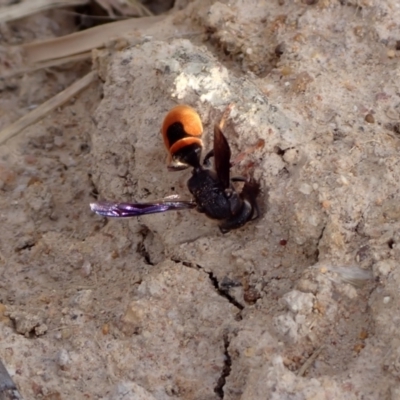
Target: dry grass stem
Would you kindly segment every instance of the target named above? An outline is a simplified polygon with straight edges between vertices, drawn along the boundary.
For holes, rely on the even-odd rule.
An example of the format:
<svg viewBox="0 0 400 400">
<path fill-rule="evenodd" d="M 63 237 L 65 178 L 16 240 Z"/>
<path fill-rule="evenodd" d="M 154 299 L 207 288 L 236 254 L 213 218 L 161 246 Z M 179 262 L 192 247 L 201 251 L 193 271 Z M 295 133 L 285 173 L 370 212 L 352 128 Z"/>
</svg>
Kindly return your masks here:
<svg viewBox="0 0 400 400">
<path fill-rule="evenodd" d="M 314 351 L 314 352 L 305 362 L 298 371 L 297 374 L 297 376 L 303 377 L 312 364 L 318 357 L 324 348 L 324 346 L 322 345 Z"/>
<path fill-rule="evenodd" d="M 43 11 L 56 8 L 67 7 L 81 5 L 85 4 L 89 2 L 89 0 L 26 0 L 26 1 L 16 4 L 5 7 L 0 7 L 0 23 L 11 21 L 23 18 L 30 15 Z"/>
<path fill-rule="evenodd" d="M 104 47 L 106 43 L 113 39 L 125 36 L 136 31 L 140 32 L 141 29 L 147 29 L 150 25 L 159 23 L 166 16 L 153 16 L 155 17 L 133 18 L 95 27 L 84 31 L 78 32 L 58 38 L 35 42 L 21 46 L 24 51 L 27 63 L 32 66 L 38 63 L 42 63 L 54 59 L 59 59 L 86 52 L 96 48 Z"/>
<path fill-rule="evenodd" d="M 71 62 L 77 62 L 90 59 L 93 53 L 90 52 L 85 52 L 85 53 L 69 56 L 63 58 L 50 60 L 40 63 L 38 63 L 32 66 L 24 67 L 10 71 L 1 75 L 0 79 L 8 79 L 24 74 L 28 74 L 44 68 L 48 68 L 55 67 Z"/>
<path fill-rule="evenodd" d="M 153 15 L 153 13 L 149 10 L 138 0 L 125 0 L 123 1 L 119 0 L 95 0 L 107 13 L 111 17 L 115 18 L 114 9 L 122 16 L 138 16 L 140 17 Z"/>
<path fill-rule="evenodd" d="M 50 99 L 45 102 L 37 108 L 7 127 L 0 132 L 0 145 L 5 143 L 7 140 L 16 135 L 32 124 L 34 124 L 56 108 L 61 106 L 78 93 L 92 83 L 97 75 L 95 71 L 93 71 L 74 83 L 70 86 Z"/>
</svg>

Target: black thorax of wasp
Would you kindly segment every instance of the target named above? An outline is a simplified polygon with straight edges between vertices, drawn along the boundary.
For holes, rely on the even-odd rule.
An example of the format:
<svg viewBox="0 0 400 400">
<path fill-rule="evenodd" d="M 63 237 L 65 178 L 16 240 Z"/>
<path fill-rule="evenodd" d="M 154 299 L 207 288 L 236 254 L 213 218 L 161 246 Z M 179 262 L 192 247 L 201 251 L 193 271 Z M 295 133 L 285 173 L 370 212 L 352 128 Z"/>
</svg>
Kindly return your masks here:
<svg viewBox="0 0 400 400">
<path fill-rule="evenodd" d="M 259 184 L 253 179 L 247 179 L 240 177 L 230 178 L 231 162 L 231 152 L 229 144 L 222 131 L 224 123 L 230 108 L 225 112 L 220 124 L 214 125 L 213 149 L 201 160 L 203 145 L 201 138 L 203 129 L 200 117 L 196 111 L 187 105 L 180 105 L 175 107 L 166 115 L 161 130 L 165 145 L 169 156 L 168 169 L 174 171 L 192 168 L 192 175 L 186 184 L 195 201 L 180 201 L 170 197 L 159 201 L 146 203 L 130 203 L 96 202 L 90 205 L 92 210 L 98 214 L 109 217 L 128 217 L 196 207 L 198 211 L 213 219 L 224 221 L 219 226 L 221 232 L 226 233 L 233 229 L 239 228 L 259 216 L 258 206 L 256 200 L 259 193 Z M 233 185 L 235 181 L 244 182 L 242 189 L 239 193 Z M 214 158 L 214 168 L 210 168 L 210 158 Z"/>
</svg>

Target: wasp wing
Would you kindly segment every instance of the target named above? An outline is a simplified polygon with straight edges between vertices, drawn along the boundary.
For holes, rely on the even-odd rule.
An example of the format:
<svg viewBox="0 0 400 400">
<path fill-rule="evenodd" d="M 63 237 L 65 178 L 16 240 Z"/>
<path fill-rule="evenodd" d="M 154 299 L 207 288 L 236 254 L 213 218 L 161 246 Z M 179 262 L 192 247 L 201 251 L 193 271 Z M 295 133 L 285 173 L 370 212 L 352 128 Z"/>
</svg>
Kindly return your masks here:
<svg viewBox="0 0 400 400">
<path fill-rule="evenodd" d="M 168 211 L 196 208 L 196 203 L 192 201 L 181 201 L 161 200 L 157 202 L 141 203 L 120 203 L 103 201 L 91 203 L 90 206 L 91 210 L 97 214 L 102 216 L 119 218 L 128 217 L 134 217 L 149 214 L 159 213 Z"/>
<path fill-rule="evenodd" d="M 218 178 L 222 184 L 224 188 L 230 188 L 230 163 L 231 153 L 229 144 L 222 131 L 218 125 L 214 125 L 214 160 L 215 168 Z"/>
</svg>

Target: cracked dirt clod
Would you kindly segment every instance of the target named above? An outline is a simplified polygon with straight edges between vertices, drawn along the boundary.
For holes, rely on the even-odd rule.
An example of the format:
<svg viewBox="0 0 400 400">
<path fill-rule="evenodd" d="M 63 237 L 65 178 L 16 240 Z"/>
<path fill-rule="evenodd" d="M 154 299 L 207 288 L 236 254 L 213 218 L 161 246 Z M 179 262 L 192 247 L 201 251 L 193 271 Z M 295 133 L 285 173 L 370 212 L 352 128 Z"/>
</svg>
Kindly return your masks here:
<svg viewBox="0 0 400 400">
<path fill-rule="evenodd" d="M 121 329 L 129 339 L 131 349 L 135 351 L 139 358 L 135 364 L 123 366 L 134 373 L 138 382 L 158 381 L 159 377 L 165 375 L 164 382 L 160 381 L 158 390 L 165 390 L 167 386 L 174 387 L 177 392 L 183 393 L 190 388 L 209 398 L 214 398 L 212 388 L 217 386 L 218 379 L 211 370 L 223 372 L 226 366 L 224 340 L 227 328 L 233 323 L 236 310 L 227 300 L 216 293 L 207 276 L 202 272 L 175 262 L 165 262 L 156 266 L 138 288 L 136 298 L 129 306 L 121 320 Z M 149 352 L 157 356 L 146 361 L 152 365 L 160 365 L 169 360 L 174 360 L 175 366 L 179 371 L 179 375 L 169 376 L 167 370 L 155 368 L 149 376 L 135 369 L 140 366 L 140 360 Z M 192 359 L 197 359 L 195 370 L 190 367 Z M 207 380 L 196 383 L 198 376 L 202 376 Z M 167 346 L 169 351 L 162 351 Z M 188 386 L 182 384 L 189 384 L 190 379 L 192 383 Z"/>
<path fill-rule="evenodd" d="M 10 312 L 5 314 L 12 320 L 15 325 L 15 331 L 20 334 L 24 335 L 25 337 L 29 337 L 32 335 L 40 336 L 45 334 L 47 332 L 48 328 L 44 321 L 44 316 L 35 315 L 25 312 Z"/>
</svg>

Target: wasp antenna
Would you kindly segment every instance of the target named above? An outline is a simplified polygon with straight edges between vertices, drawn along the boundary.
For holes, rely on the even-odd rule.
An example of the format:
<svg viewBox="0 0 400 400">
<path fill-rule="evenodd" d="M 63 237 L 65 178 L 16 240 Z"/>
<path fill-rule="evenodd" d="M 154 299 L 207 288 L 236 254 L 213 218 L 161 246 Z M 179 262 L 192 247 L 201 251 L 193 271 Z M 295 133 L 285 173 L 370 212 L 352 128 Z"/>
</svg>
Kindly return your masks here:
<svg viewBox="0 0 400 400">
<path fill-rule="evenodd" d="M 233 110 L 234 104 L 235 103 L 230 103 L 226 108 L 223 113 L 219 123 L 219 127 L 222 131 L 223 130 L 226 123 L 226 121 L 230 115 L 232 108 Z"/>
<path fill-rule="evenodd" d="M 249 147 L 245 150 L 238 154 L 231 163 L 231 167 L 232 167 L 238 164 L 244 160 L 248 155 L 253 153 L 258 150 L 261 150 L 265 145 L 265 140 L 263 139 L 259 139 L 255 145 Z"/>
</svg>

